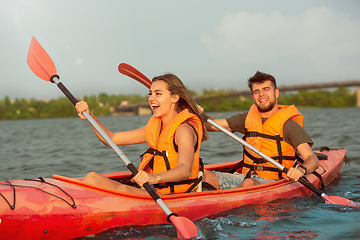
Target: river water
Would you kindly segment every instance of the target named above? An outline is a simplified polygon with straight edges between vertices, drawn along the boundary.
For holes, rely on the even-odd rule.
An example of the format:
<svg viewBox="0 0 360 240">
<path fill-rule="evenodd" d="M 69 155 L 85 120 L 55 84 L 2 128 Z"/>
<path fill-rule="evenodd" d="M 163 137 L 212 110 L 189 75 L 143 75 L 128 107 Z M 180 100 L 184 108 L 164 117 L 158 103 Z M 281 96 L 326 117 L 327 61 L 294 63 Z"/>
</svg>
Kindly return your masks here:
<svg viewBox="0 0 360 240">
<path fill-rule="evenodd" d="M 102 173 L 127 170 L 122 162 L 111 148 L 103 146 L 92 131 L 88 123 L 77 118 L 71 119 L 44 119 L 34 120 L 0 121 L 0 180 L 10 180 L 26 178 L 49 177 L 53 174 L 75 177 L 83 176 L 90 171 Z M 360 239 L 360 210 L 328 204 L 324 204 L 323 199 L 317 196 L 313 196 L 307 199 L 280 200 L 264 205 L 246 206 L 203 219 L 195 222 L 201 232 L 201 239 Z M 350 163 L 349 165 L 344 164 L 340 176 L 330 185 L 323 189 L 328 195 L 344 197 L 360 203 L 360 108 L 349 108 L 347 109 L 299 109 L 304 116 L 304 126 L 315 143 L 312 149 L 317 150 L 322 146 L 328 146 L 332 148 L 348 148 L 347 157 Z M 241 158 L 242 146 L 221 132 L 209 133 L 210 139 L 202 144 L 201 151 L 201 156 L 205 163 L 212 163 L 236 160 Z M 137 227 L 113 229 L 97 236 L 88 236 L 87 239 L 173 239 L 176 235 L 174 228 L 169 225 L 165 226 Z M 120 131 L 132 129 L 145 125 L 150 116 L 118 116 L 99 118 L 102 123 L 113 131 Z M 130 146 L 124 146 L 120 148 L 137 167 L 139 163 L 139 157 L 146 149 L 146 144 Z M 227 112 L 218 117 L 223 118 L 237 114 L 234 112 Z M 207 113 L 212 116 L 218 116 L 220 113 Z"/>
</svg>

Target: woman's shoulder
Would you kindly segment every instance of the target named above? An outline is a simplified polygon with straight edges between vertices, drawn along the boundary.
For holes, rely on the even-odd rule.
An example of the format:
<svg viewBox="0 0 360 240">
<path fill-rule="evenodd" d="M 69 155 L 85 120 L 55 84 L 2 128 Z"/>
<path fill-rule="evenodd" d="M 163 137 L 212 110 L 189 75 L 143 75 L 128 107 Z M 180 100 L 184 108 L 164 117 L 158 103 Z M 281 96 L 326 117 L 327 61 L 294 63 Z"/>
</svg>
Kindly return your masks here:
<svg viewBox="0 0 360 240">
<path fill-rule="evenodd" d="M 177 127 L 176 132 L 184 131 L 186 132 L 190 132 L 194 133 L 194 129 L 195 130 L 193 125 L 189 122 L 184 122 L 182 123 Z"/>
</svg>

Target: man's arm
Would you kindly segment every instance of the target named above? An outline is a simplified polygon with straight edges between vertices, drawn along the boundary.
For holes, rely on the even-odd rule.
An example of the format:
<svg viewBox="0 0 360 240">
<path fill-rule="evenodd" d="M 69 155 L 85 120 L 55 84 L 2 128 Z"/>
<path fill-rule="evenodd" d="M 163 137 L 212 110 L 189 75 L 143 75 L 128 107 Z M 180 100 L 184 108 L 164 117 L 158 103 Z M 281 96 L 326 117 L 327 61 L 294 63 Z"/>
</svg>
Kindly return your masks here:
<svg viewBox="0 0 360 240">
<path fill-rule="evenodd" d="M 231 130 L 226 119 L 214 119 L 213 121 L 215 122 L 224 128 L 230 131 L 231 131 Z M 205 125 L 205 126 L 208 132 L 209 131 L 221 131 L 219 130 L 218 129 L 207 122 Z"/>
<path fill-rule="evenodd" d="M 214 121 L 227 130 L 233 132 L 238 132 L 244 134 L 246 131 L 245 126 L 245 122 L 247 114 L 247 112 L 245 113 L 243 113 L 235 115 L 225 119 L 214 119 Z M 209 131 L 220 131 L 211 125 L 212 124 L 206 123 L 206 124 L 206 129 Z"/>
<path fill-rule="evenodd" d="M 301 156 L 304 160 L 303 166 L 308 170 L 305 173 L 305 169 L 298 167 L 294 167 L 290 168 L 286 176 L 285 177 L 287 180 L 298 181 L 298 179 L 305 175 L 314 171 L 319 167 L 319 162 L 317 157 L 313 151 L 312 150 L 308 143 L 301 143 L 297 148 L 298 151 Z"/>
<path fill-rule="evenodd" d="M 224 128 L 225 128 L 230 131 L 229 125 L 228 124 L 226 120 L 227 119 L 211 119 L 215 122 Z M 210 123 L 206 122 L 205 125 L 206 130 L 209 131 L 221 131 L 211 125 Z M 197 106 L 202 113 L 204 113 L 204 109 L 199 105 L 197 105 Z"/>
<path fill-rule="evenodd" d="M 317 157 L 313 151 L 307 143 L 303 143 L 305 144 L 300 144 L 297 149 L 300 154 L 304 160 L 304 162 L 302 165 L 307 168 L 307 173 L 310 173 L 316 170 L 319 166 L 319 161 Z"/>
</svg>

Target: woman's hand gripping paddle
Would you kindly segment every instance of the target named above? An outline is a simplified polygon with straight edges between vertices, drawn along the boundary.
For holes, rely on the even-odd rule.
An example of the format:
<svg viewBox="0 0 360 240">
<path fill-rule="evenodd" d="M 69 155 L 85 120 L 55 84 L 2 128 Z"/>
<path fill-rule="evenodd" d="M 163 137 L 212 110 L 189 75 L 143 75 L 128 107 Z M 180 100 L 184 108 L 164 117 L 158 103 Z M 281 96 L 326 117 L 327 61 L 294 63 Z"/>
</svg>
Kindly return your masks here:
<svg viewBox="0 0 360 240">
<path fill-rule="evenodd" d="M 268 156 L 261 152 L 257 149 L 245 141 L 241 138 L 234 134 L 212 120 L 204 113 L 204 117 L 207 121 L 207 122 L 227 135 L 251 150 L 252 151 L 262 157 L 266 160 L 271 163 L 282 171 L 282 172 L 287 173 L 288 169 Z M 329 196 L 316 187 L 312 184 L 303 178 L 300 178 L 298 181 L 306 187 L 313 191 L 316 194 L 323 198 L 327 204 L 333 204 L 344 205 L 352 207 L 360 207 L 357 203 L 345 198 L 337 196 Z M 141 83 L 146 87 L 150 88 L 152 81 L 140 72 L 135 68 L 125 63 L 121 63 L 118 67 L 119 71 L 124 74 L 136 80 Z"/>
<path fill-rule="evenodd" d="M 55 83 L 74 105 L 78 102 L 74 96 L 70 93 L 62 83 L 58 81 L 59 77 L 56 72 L 56 68 L 51 58 L 37 40 L 33 36 L 27 56 L 27 62 L 31 70 L 41 79 Z M 149 183 L 145 183 L 143 186 L 154 200 L 157 203 L 167 216 L 169 222 L 171 221 L 177 229 L 178 237 L 187 239 L 190 238 L 197 237 L 197 228 L 195 224 L 188 219 L 183 217 L 179 217 L 169 209 L 156 192 L 154 188 Z M 91 116 L 88 112 L 83 112 L 83 114 L 89 122 L 100 134 L 117 154 L 132 173 L 136 175 L 138 171 L 116 144 L 112 140 Z"/>
</svg>

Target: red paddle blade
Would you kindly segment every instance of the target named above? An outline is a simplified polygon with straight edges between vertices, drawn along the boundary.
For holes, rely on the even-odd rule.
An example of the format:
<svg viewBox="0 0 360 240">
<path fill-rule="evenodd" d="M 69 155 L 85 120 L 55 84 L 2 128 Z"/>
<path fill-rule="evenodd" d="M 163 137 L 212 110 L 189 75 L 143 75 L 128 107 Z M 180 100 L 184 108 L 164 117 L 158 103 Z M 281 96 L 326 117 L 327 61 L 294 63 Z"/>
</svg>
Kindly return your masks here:
<svg viewBox="0 0 360 240">
<path fill-rule="evenodd" d="M 130 65 L 125 63 L 121 63 L 118 67 L 119 72 L 132 78 L 138 81 L 145 86 L 150 89 L 152 82 L 151 80 L 135 68 Z"/>
<path fill-rule="evenodd" d="M 342 197 L 336 196 L 327 196 L 327 194 L 324 198 L 326 203 L 329 204 L 345 205 L 348 206 L 353 207 L 360 208 L 360 205 L 348 199 Z"/>
<path fill-rule="evenodd" d="M 47 81 L 50 81 L 51 76 L 56 75 L 56 68 L 54 63 L 48 54 L 35 38 L 34 36 L 31 41 L 27 57 L 27 62 L 30 68 L 33 72 L 36 75 L 40 78 Z"/>
<path fill-rule="evenodd" d="M 198 236 L 197 230 L 197 226 L 191 221 L 188 219 L 184 217 L 178 217 L 173 215 L 173 216 L 170 217 L 170 221 L 173 223 L 177 230 L 178 238 L 186 238 L 184 239 L 194 238 Z"/>
</svg>

